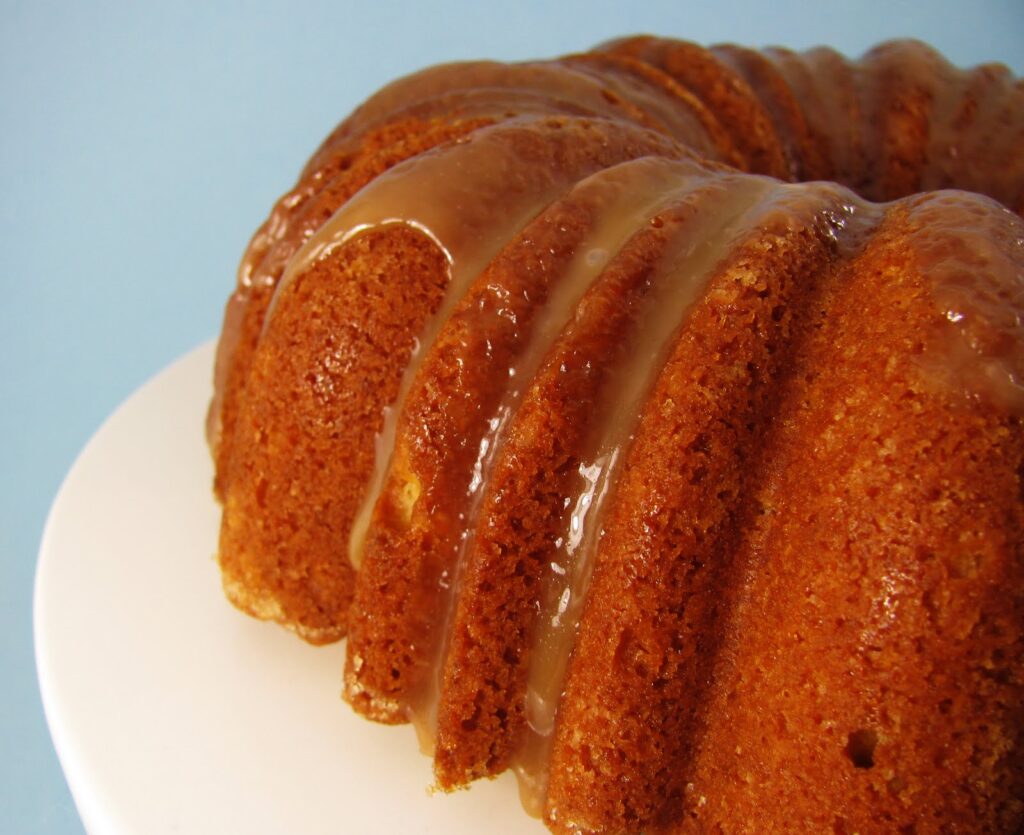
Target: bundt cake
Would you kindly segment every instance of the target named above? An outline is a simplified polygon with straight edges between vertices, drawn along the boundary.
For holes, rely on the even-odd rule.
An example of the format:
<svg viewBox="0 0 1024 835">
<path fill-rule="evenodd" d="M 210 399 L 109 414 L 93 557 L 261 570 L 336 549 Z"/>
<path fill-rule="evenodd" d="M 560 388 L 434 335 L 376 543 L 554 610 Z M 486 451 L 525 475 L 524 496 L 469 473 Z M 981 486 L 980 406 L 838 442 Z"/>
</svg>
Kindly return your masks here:
<svg viewBox="0 0 1024 835">
<path fill-rule="evenodd" d="M 332 133 L 251 241 L 225 315 L 208 428 L 224 515 L 218 554 L 228 598 L 247 613 L 280 622 L 315 644 L 348 637 L 344 695 L 357 711 L 383 722 L 413 721 L 444 790 L 514 768 L 527 806 L 557 832 L 1016 832 L 1024 819 L 1024 221 L 1024 85 L 996 64 L 959 71 L 921 42 L 888 42 L 853 62 L 826 48 L 799 53 L 632 37 L 558 60 L 519 64 L 467 63 L 432 68 L 384 87 Z"/>
</svg>

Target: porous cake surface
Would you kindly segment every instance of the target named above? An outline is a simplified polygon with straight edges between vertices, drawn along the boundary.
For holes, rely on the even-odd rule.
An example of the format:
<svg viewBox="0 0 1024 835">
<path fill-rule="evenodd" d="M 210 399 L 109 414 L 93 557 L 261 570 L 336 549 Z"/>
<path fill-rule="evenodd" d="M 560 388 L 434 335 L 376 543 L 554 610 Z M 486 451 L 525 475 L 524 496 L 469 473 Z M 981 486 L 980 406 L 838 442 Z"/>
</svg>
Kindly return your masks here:
<svg viewBox="0 0 1024 835">
<path fill-rule="evenodd" d="M 328 138 L 252 240 L 226 314 L 208 426 L 224 513 L 219 556 L 228 598 L 251 615 L 278 621 L 313 643 L 348 638 L 343 690 L 355 710 L 382 722 L 413 722 L 444 790 L 514 768 L 526 808 L 558 832 L 1014 832 L 1024 824 L 1024 229 L 1024 86 L 995 64 L 962 71 L 919 42 L 889 42 L 853 62 L 832 51 L 703 47 L 643 35 L 551 62 L 447 64 L 395 82 L 367 101 Z"/>
</svg>

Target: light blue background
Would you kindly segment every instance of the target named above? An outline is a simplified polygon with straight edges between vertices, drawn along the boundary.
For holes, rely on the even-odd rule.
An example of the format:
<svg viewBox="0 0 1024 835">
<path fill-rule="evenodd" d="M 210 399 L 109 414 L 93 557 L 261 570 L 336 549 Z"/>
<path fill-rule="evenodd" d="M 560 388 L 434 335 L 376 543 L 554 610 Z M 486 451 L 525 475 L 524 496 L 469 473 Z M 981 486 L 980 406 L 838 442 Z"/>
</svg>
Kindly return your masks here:
<svg viewBox="0 0 1024 835">
<path fill-rule="evenodd" d="M 143 381 L 192 347 L 216 334 L 237 261 L 248 237 L 327 131 L 365 96 L 393 77 L 439 61 L 483 57 L 515 60 L 577 51 L 618 34 L 647 31 L 709 43 L 721 41 L 802 48 L 824 43 L 856 55 L 883 38 L 911 35 L 930 41 L 960 65 L 998 59 L 1024 73 L 1024 2 L 849 2 L 833 5 L 803 2 L 629 3 L 516 0 L 503 8 L 456 0 L 439 5 L 380 0 L 355 4 L 321 2 L 304 5 L 219 3 L 172 9 L 172 4 L 4 2 L 0 21 L 0 471 L 0 832 L 77 833 L 82 831 L 51 745 L 39 702 L 31 640 L 31 591 L 37 548 L 48 506 L 75 455 L 108 413 Z"/>
</svg>

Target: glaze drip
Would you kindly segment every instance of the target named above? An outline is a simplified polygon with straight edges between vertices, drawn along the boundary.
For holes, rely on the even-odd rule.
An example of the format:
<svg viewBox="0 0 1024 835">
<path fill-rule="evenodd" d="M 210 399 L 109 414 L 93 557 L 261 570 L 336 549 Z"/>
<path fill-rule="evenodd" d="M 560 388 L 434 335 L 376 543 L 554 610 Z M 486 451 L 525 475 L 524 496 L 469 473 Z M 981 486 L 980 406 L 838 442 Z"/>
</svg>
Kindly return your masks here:
<svg viewBox="0 0 1024 835">
<path fill-rule="evenodd" d="M 602 521 L 624 455 L 646 395 L 662 367 L 674 337 L 719 262 L 726 258 L 737 238 L 748 231 L 746 217 L 773 186 L 770 180 L 722 178 L 701 184 L 704 189 L 679 189 L 676 210 L 690 210 L 647 280 L 649 290 L 640 298 L 627 348 L 611 368 L 595 407 L 585 451 L 581 454 L 576 490 L 566 498 L 564 534 L 557 540 L 540 599 L 535 631 L 532 641 L 526 699 L 527 732 L 512 763 L 520 780 L 520 792 L 526 809 L 538 815 L 543 807 L 547 778 L 547 765 L 560 695 L 600 541 Z"/>
<path fill-rule="evenodd" d="M 679 194 L 706 180 L 707 170 L 691 161 L 646 157 L 615 165 L 580 182 L 563 200 L 586 207 L 594 225 L 575 247 L 575 254 L 550 291 L 523 340 L 523 347 L 507 370 L 508 386 L 477 444 L 479 450 L 468 483 L 462 515 L 468 535 L 461 541 L 451 579 L 439 587 L 440 608 L 445 614 L 440 635 L 449 634 L 454 603 L 459 591 L 463 563 L 473 544 L 472 531 L 476 523 L 484 488 L 489 482 L 494 460 L 500 452 L 509 417 L 515 413 L 523 394 L 557 338 L 574 316 L 584 294 L 629 238 L 652 217 L 679 200 Z M 439 640 L 422 690 L 413 698 L 410 710 L 424 748 L 432 750 L 446 644 Z"/>
</svg>

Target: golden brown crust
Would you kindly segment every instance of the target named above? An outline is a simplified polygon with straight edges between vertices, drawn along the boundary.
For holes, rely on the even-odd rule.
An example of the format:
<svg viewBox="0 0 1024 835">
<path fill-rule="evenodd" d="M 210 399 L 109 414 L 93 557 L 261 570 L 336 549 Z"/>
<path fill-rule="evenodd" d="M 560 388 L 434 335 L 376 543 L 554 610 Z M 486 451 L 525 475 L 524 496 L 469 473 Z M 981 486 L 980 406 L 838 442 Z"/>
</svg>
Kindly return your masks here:
<svg viewBox="0 0 1024 835">
<path fill-rule="evenodd" d="M 666 105 L 674 111 L 672 122 L 651 125 L 667 135 L 672 136 L 706 159 L 720 161 L 735 167 L 745 168 L 745 161 L 736 147 L 736 139 L 719 121 L 715 113 L 696 96 L 664 71 L 638 58 L 623 53 L 593 52 L 568 57 L 564 60 L 569 66 L 595 68 L 604 79 L 620 77 L 638 82 L 642 88 L 658 91 L 666 97 Z"/>
<path fill-rule="evenodd" d="M 741 158 L 739 168 L 746 171 L 787 179 L 789 170 L 783 149 L 765 107 L 742 77 L 720 61 L 708 50 L 695 44 L 643 36 L 611 42 L 602 48 L 608 51 L 634 57 L 663 71 L 699 99 L 729 134 Z"/>
<path fill-rule="evenodd" d="M 860 63 L 862 102 L 868 122 L 876 127 L 868 133 L 867 157 L 875 167 L 871 182 L 865 186 L 865 195 L 874 200 L 887 200 L 919 191 L 923 172 L 929 163 L 928 149 L 935 99 L 933 86 L 945 62 L 930 50 L 915 50 L 915 64 L 908 67 L 901 44 L 891 43 L 877 48 L 866 54 Z"/>
<path fill-rule="evenodd" d="M 804 179 L 850 182 L 840 162 L 846 155 L 844 146 L 849 140 L 843 134 L 844 130 L 856 124 L 856 106 L 843 98 L 844 91 L 834 83 L 827 84 L 814 76 L 817 69 L 809 56 L 778 47 L 762 50 L 763 57 L 771 63 L 799 104 L 810 142 L 818 151 L 819 170 Z M 845 59 L 835 53 L 816 56 L 820 62 L 834 61 L 833 71 L 844 69 Z"/>
<path fill-rule="evenodd" d="M 803 110 L 793 91 L 769 59 L 760 52 L 731 45 L 719 45 L 710 50 L 716 57 L 736 70 L 748 83 L 758 99 L 762 102 L 772 119 L 776 134 L 781 141 L 787 164 L 787 179 L 794 181 L 822 180 L 828 169 L 823 160 L 821 149 L 815 142 L 804 117 Z"/>
<path fill-rule="evenodd" d="M 354 575 L 346 554 L 342 532 L 347 532 L 373 465 L 373 440 L 383 408 L 393 399 L 418 328 L 439 302 L 449 275 L 442 254 L 418 232 L 398 227 L 361 236 L 337 259 L 319 263 L 287 288 L 285 296 L 279 299 L 253 357 L 248 386 L 237 420 L 221 535 L 220 558 L 226 588 L 235 604 L 255 615 L 278 620 L 314 643 L 336 640 L 345 633 Z M 394 295 L 394 275 L 399 268 L 403 277 L 401 302 Z"/>
<path fill-rule="evenodd" d="M 704 710 L 706 730 L 689 770 L 685 831 L 704 831 L 716 820 L 725 831 L 745 831 L 751 820 L 765 820 L 764 796 L 795 828 L 820 831 L 1015 832 L 1022 819 L 1021 723 L 1018 711 L 1024 691 L 1020 662 L 1024 649 L 1021 476 L 1024 437 L 1018 420 L 993 413 L 955 392 L 935 390 L 917 363 L 929 340 L 940 338 L 928 280 L 916 261 L 915 230 L 897 207 L 860 257 L 846 265 L 816 318 L 784 395 L 770 444 L 771 467 L 758 496 L 760 515 L 745 533 L 741 551 L 751 560 L 749 578 L 734 613 Z"/>
</svg>

